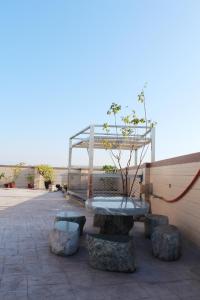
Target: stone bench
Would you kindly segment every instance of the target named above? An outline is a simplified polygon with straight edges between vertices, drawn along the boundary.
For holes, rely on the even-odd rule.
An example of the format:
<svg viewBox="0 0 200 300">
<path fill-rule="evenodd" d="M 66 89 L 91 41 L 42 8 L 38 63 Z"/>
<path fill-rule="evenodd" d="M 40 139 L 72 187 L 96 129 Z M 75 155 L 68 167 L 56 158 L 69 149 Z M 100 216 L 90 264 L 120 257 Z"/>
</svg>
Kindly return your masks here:
<svg viewBox="0 0 200 300">
<path fill-rule="evenodd" d="M 49 235 L 49 244 L 51 252 L 57 255 L 66 256 L 68 256 L 73 254 L 78 251 L 79 243 L 79 225 L 75 223 L 71 222 L 63 221 L 59 221 L 54 223 L 54 227 L 51 231 Z"/>
<path fill-rule="evenodd" d="M 176 226 L 170 225 L 161 225 L 156 227 L 151 237 L 153 255 L 158 258 L 162 260 L 169 261 L 177 260 L 181 255 L 181 236 L 179 231 Z"/>
<path fill-rule="evenodd" d="M 89 255 L 89 264 L 94 268 L 102 270 L 122 272 L 135 272 L 134 251 L 133 242 L 133 238 L 129 236 L 106 235 L 100 234 L 87 234 L 87 247 Z"/>
<path fill-rule="evenodd" d="M 147 238 L 151 238 L 151 236 L 155 228 L 160 225 L 167 225 L 169 223 L 168 218 L 167 216 L 154 214 L 147 214 L 145 220 L 144 224 L 145 226 L 145 237 Z"/>
<path fill-rule="evenodd" d="M 74 222 L 78 224 L 79 224 L 80 235 L 84 234 L 83 233 L 83 228 L 86 222 L 86 217 L 77 212 L 73 211 L 62 211 L 57 214 L 55 218 L 55 222 L 60 221 L 65 221 Z"/>
</svg>

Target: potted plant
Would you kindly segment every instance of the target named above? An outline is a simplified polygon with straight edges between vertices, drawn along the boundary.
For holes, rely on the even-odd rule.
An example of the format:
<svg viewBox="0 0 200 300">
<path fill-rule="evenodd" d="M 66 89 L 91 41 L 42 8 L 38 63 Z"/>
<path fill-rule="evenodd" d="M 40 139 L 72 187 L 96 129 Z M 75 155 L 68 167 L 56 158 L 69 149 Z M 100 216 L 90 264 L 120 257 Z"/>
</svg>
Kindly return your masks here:
<svg viewBox="0 0 200 300">
<path fill-rule="evenodd" d="M 3 173 L 0 173 L 0 180 L 5 177 L 5 173 L 1 172 Z"/>
<path fill-rule="evenodd" d="M 44 181 L 44 184 L 46 189 L 49 189 L 49 186 L 53 183 L 54 177 L 54 171 L 52 167 L 48 165 L 44 164 L 40 164 L 42 165 L 38 165 L 36 168 L 39 174 L 43 177 Z"/>
<path fill-rule="evenodd" d="M 16 184 L 15 181 L 11 181 L 13 182 L 9 182 L 8 185 L 9 188 L 16 188 Z"/>
<path fill-rule="evenodd" d="M 22 171 L 22 166 L 24 166 L 24 163 L 22 162 L 18 164 L 13 168 L 12 172 L 13 171 L 12 181 L 8 183 L 8 187 L 13 188 L 17 187 L 16 186 L 16 181 L 17 179 L 20 175 Z"/>
<path fill-rule="evenodd" d="M 1 172 L 3 173 L 0 173 L 0 180 L 5 177 L 5 173 Z"/>
<path fill-rule="evenodd" d="M 4 178 L 4 183 L 5 181 L 4 186 L 5 188 L 9 188 L 10 176 L 8 176 L 8 177 L 4 175 L 5 176 L 1 178 Z"/>
<path fill-rule="evenodd" d="M 27 176 L 28 188 L 30 189 L 34 188 L 34 178 L 35 178 L 34 174 L 28 174 Z"/>
<path fill-rule="evenodd" d="M 102 168 L 103 171 L 108 174 L 115 174 L 117 172 L 117 168 L 115 166 L 109 165 L 104 165 Z"/>
</svg>

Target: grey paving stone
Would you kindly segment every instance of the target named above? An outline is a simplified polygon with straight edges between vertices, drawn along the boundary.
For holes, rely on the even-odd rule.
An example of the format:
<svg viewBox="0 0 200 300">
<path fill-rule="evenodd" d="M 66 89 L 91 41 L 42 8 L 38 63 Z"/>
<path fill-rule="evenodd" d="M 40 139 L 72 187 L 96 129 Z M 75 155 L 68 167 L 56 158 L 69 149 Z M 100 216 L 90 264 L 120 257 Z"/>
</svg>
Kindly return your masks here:
<svg viewBox="0 0 200 300">
<path fill-rule="evenodd" d="M 91 289 L 85 288 L 81 288 L 74 290 L 75 295 L 77 300 L 108 300 L 109 298 L 112 299 L 106 294 L 106 290 L 101 287 L 96 287 L 96 286 L 94 287 L 89 288 Z"/>
<path fill-rule="evenodd" d="M 144 227 L 142 223 L 136 223 L 132 232 L 134 237 L 136 268 L 136 272 L 131 274 L 125 274 L 95 270 L 88 265 L 88 255 L 86 247 L 86 233 L 97 233 L 96 229 L 92 226 L 93 216 L 89 213 L 76 201 L 64 199 L 61 193 L 49 193 L 42 191 L 12 190 L 5 191 L 0 189 L 0 197 L 1 205 L 8 208 L 0 211 L 0 300 L 75 300 L 125 300 L 200 300 L 200 251 L 188 242 L 183 243 L 183 255 L 179 261 L 169 263 L 158 260 L 152 256 L 150 240 L 144 238 Z M 48 248 L 48 234 L 53 225 L 55 215 L 59 210 L 78 210 L 86 215 L 87 221 L 84 228 L 84 234 L 81 238 L 79 252 L 73 256 L 65 258 L 51 254 Z"/>
<path fill-rule="evenodd" d="M 37 285 L 57 285 L 55 284 L 61 285 L 59 284 L 64 284 L 70 288 L 70 284 L 69 281 L 64 273 L 50 273 L 46 274 L 42 273 L 41 274 L 35 275 L 28 275 L 28 287 L 34 286 Z"/>
<path fill-rule="evenodd" d="M 133 283 L 125 284 L 127 283 L 123 283 L 116 285 L 110 285 L 108 289 L 104 289 L 106 290 L 106 297 L 108 297 L 108 299 L 118 299 L 123 300 L 121 299 L 133 300 L 137 300 L 142 299 L 148 297 L 148 294 L 146 290 L 141 288 L 139 284 L 137 283 L 131 282 Z"/>
<path fill-rule="evenodd" d="M 14 274 L 7 274 L 2 277 L 2 278 L 0 286 L 0 292 L 19 292 L 23 290 L 23 291 L 27 289 L 27 279 L 25 275 L 18 274 L 12 275 Z"/>
<path fill-rule="evenodd" d="M 171 290 L 167 284 L 163 283 L 156 283 L 152 284 L 148 283 L 139 283 L 141 289 L 147 293 L 147 296 L 153 299 L 154 296 L 156 300 L 157 299 L 178 299 L 177 295 L 175 294 L 173 290 Z"/>
<path fill-rule="evenodd" d="M 29 288 L 28 289 L 28 299 L 34 300 L 39 299 L 60 299 L 65 297 L 66 300 L 76 300 L 76 297 L 73 290 L 64 284 L 62 285 L 55 284 L 57 285 L 34 285 Z"/>
<path fill-rule="evenodd" d="M 192 297 L 199 297 L 200 300 L 200 281 L 198 280 L 193 279 L 191 280 L 181 280 L 176 282 L 172 282 L 167 284 L 168 289 L 170 289 L 176 295 L 180 297 L 188 297 L 189 300 Z"/>
<path fill-rule="evenodd" d="M 28 295 L 26 290 L 23 291 L 22 289 L 20 292 L 7 292 L 7 291 L 3 293 L 0 292 L 0 299 L 3 300 L 28 300 Z"/>
</svg>

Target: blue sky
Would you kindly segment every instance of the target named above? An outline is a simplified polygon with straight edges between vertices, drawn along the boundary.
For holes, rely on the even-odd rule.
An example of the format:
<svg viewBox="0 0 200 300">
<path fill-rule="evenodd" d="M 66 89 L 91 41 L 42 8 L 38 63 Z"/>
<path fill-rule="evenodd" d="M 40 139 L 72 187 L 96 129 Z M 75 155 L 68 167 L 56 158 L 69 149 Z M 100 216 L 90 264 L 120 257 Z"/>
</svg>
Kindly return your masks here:
<svg viewBox="0 0 200 300">
<path fill-rule="evenodd" d="M 0 2 L 0 118 L 1 122 L 0 149 L 0 164 L 11 164 L 23 161 L 29 164 L 47 163 L 57 166 L 65 166 L 67 162 L 67 146 L 69 136 L 92 123 L 100 124 L 107 120 L 106 111 L 112 102 L 118 102 L 124 106 L 128 105 L 130 109 L 136 107 L 136 96 L 143 86 L 144 82 L 148 82 L 146 93 L 148 116 L 157 122 L 156 135 L 156 160 L 200 151 L 199 131 L 200 127 L 199 117 L 200 109 L 200 20 L 199 16 L 200 2 L 193 0 L 162 0 L 83 0 L 70 1 L 64 0 L 23 0 L 14 0 Z M 81 157 L 77 157 L 77 162 L 82 161 Z"/>
</svg>

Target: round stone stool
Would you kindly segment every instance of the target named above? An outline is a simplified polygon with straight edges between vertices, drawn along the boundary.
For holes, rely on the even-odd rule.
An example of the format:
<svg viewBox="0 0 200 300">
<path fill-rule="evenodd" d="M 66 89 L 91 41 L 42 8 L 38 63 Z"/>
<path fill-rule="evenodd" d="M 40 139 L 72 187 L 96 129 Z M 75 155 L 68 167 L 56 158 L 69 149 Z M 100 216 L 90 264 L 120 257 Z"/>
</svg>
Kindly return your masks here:
<svg viewBox="0 0 200 300">
<path fill-rule="evenodd" d="M 86 217 L 77 212 L 73 211 L 62 211 L 57 214 L 55 218 L 55 222 L 60 221 L 65 221 L 74 222 L 78 224 L 79 224 L 80 235 L 84 234 L 83 233 L 83 228 L 85 224 L 86 220 Z"/>
<path fill-rule="evenodd" d="M 173 261 L 178 259 L 181 255 L 181 236 L 179 231 L 176 226 L 170 225 L 161 225 L 156 227 L 151 237 L 153 255 L 158 258 L 162 260 L 169 261 Z"/>
<path fill-rule="evenodd" d="M 68 256 L 73 254 L 78 251 L 79 243 L 79 225 L 75 223 L 71 222 L 63 221 L 59 221 L 54 223 L 54 229 L 50 231 L 49 238 L 49 244 L 51 252 L 57 255 L 66 256 Z"/>
<path fill-rule="evenodd" d="M 151 238 L 151 236 L 155 228 L 159 225 L 168 225 L 169 221 L 168 222 L 168 217 L 163 215 L 151 214 L 147 214 L 145 220 L 144 226 L 145 224 L 145 237 L 147 238 Z"/>
<path fill-rule="evenodd" d="M 97 269 L 110 271 L 121 272 L 134 272 L 135 270 L 134 255 L 133 238 L 129 236 L 110 235 L 96 234 L 88 234 L 87 237 L 87 247 L 89 254 L 89 262 L 92 267 Z"/>
</svg>

